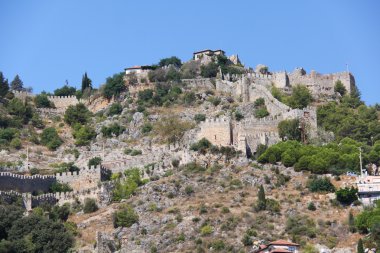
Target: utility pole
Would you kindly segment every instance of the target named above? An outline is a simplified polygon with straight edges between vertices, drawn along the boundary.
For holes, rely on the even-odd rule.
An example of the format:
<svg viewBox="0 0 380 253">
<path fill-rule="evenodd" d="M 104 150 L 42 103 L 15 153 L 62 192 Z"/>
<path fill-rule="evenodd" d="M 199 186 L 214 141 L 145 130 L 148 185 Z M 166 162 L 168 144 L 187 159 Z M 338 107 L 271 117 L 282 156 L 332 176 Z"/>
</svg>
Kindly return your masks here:
<svg viewBox="0 0 380 253">
<path fill-rule="evenodd" d="M 359 152 L 360 164 L 360 173 L 361 177 L 363 177 L 363 173 L 362 162 L 362 150 L 360 146 L 359 148 L 359 150 L 360 154 Z"/>
</svg>

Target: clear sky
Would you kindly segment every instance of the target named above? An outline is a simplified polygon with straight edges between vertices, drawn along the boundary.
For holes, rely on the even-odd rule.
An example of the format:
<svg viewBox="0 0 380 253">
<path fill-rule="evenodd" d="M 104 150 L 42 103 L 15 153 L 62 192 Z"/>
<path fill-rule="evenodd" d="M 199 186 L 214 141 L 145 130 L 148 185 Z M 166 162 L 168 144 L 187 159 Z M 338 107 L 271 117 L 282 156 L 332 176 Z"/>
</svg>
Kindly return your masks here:
<svg viewBox="0 0 380 253">
<path fill-rule="evenodd" d="M 177 0 L 146 0 L 142 1 L 116 0 L 0 0 L 0 69 L 10 81 L 18 73 L 25 85 L 33 87 L 35 92 L 50 91 L 62 86 L 67 79 L 71 86 L 80 87 L 82 76 L 86 70 L 96 87 L 105 82 L 105 78 L 129 66 L 157 63 L 159 59 L 175 55 L 184 61 L 191 59 L 193 51 L 209 48 L 225 50 L 228 55 L 237 53 L 245 65 L 253 67 L 260 63 L 268 65 L 271 71 L 285 70 L 291 71 L 296 67 L 304 67 L 308 73 L 312 69 L 322 73 L 344 72 L 348 63 L 349 70 L 354 74 L 363 99 L 370 105 L 380 101 L 380 1 L 376 0 L 353 1 L 347 0 L 270 1 L 236 0 L 193 0 L 189 1 Z"/>
</svg>

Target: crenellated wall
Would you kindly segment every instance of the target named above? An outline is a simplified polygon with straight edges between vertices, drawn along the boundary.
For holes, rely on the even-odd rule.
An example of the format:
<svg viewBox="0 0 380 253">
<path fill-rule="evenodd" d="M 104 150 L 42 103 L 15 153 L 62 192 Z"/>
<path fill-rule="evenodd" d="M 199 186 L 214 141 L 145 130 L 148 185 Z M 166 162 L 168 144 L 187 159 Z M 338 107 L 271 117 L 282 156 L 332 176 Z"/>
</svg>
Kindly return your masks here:
<svg viewBox="0 0 380 253">
<path fill-rule="evenodd" d="M 50 101 L 54 103 L 55 107 L 58 109 L 65 109 L 71 105 L 75 105 L 79 103 L 79 101 L 74 95 L 72 96 L 48 96 L 48 98 Z"/>
<path fill-rule="evenodd" d="M 91 168 L 83 168 L 78 172 L 66 172 L 54 174 L 58 182 L 70 184 L 69 185 L 73 188 L 74 191 L 79 191 L 83 189 L 86 189 L 96 187 L 101 180 L 103 175 L 105 171 L 105 168 L 99 165 L 97 166 L 91 166 Z"/>
<path fill-rule="evenodd" d="M 222 146 L 224 146 L 231 145 L 233 141 L 232 138 L 232 131 L 231 120 L 228 118 L 217 118 L 215 119 L 208 119 L 207 118 L 205 122 L 200 123 L 200 131 L 198 134 L 198 139 L 206 138 L 207 139 L 215 145 Z"/>
<path fill-rule="evenodd" d="M 13 190 L 21 193 L 32 192 L 37 192 L 41 191 L 44 192 L 48 192 L 51 185 L 56 182 L 56 178 L 53 176 L 36 175 L 32 176 L 27 176 L 15 174 L 8 172 L 0 172 L 0 191 L 9 191 Z"/>
</svg>

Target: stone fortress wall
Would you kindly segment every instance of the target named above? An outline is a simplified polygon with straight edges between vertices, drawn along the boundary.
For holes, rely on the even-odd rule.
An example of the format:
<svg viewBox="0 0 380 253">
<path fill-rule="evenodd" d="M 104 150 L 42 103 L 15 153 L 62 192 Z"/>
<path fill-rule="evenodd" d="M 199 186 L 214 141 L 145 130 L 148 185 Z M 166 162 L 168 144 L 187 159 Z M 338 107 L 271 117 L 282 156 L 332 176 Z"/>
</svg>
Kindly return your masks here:
<svg viewBox="0 0 380 253">
<path fill-rule="evenodd" d="M 48 99 L 52 102 L 53 102 L 56 108 L 59 109 L 65 109 L 71 105 L 75 105 L 79 103 L 79 100 L 75 97 L 77 96 L 71 95 L 73 96 L 48 96 Z"/>
<path fill-rule="evenodd" d="M 310 137 L 315 135 L 317 128 L 317 123 L 316 108 L 312 107 L 308 107 L 303 109 L 293 109 L 274 98 L 268 88 L 274 81 L 279 80 L 286 83 L 287 76 L 278 74 L 274 76 L 254 73 L 248 73 L 245 75 L 224 76 L 220 79 L 216 79 L 216 91 L 230 94 L 244 103 L 252 103 L 259 98 L 263 98 L 270 116 L 260 119 L 254 117 L 246 118 L 239 122 L 233 122 L 230 118 L 214 119 L 207 119 L 206 122 L 200 123 L 200 130 L 196 139 L 206 138 L 215 145 L 222 146 L 233 145 L 236 149 L 240 150 L 244 153 L 251 152 L 255 152 L 259 144 L 268 145 L 272 145 L 280 141 L 278 133 L 278 125 L 282 120 L 289 119 L 298 119 L 308 125 Z M 285 88 L 285 83 L 280 84 Z M 236 80 L 231 82 L 227 79 Z"/>
<path fill-rule="evenodd" d="M 31 192 L 40 192 L 38 191 L 47 192 L 51 185 L 57 181 L 55 176 L 47 176 L 41 175 L 27 176 L 15 174 L 8 172 L 0 172 L 0 191 L 9 191 L 14 190 L 22 193 Z"/>
<path fill-rule="evenodd" d="M 108 172 L 107 169 L 100 165 L 98 166 L 93 166 L 90 168 L 84 168 L 77 172 L 72 172 L 58 173 L 53 176 L 38 175 L 30 176 L 19 175 L 7 172 L 0 172 L 0 197 L 6 199 L 12 196 L 20 196 L 24 199 L 25 206 L 31 208 L 39 205 L 43 203 L 60 204 L 79 200 L 81 203 L 86 198 L 90 197 L 99 200 L 100 196 L 105 192 L 104 184 L 100 183 Z M 57 182 L 62 183 L 66 183 L 72 187 L 74 191 L 65 193 L 47 193 L 33 197 L 31 193 L 42 192 L 48 192 L 52 184 Z"/>
</svg>

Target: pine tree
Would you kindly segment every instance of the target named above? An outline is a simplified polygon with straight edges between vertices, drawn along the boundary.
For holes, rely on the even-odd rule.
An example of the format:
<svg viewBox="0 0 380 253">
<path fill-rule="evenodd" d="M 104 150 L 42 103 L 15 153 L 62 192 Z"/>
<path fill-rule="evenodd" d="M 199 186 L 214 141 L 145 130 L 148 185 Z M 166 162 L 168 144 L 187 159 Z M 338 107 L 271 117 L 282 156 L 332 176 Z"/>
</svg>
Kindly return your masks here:
<svg viewBox="0 0 380 253">
<path fill-rule="evenodd" d="M 257 209 L 258 211 L 265 210 L 266 208 L 266 200 L 265 193 L 263 185 L 261 185 L 259 191 L 258 196 Z"/>
<path fill-rule="evenodd" d="M 348 223 L 349 227 L 349 231 L 352 233 L 356 232 L 355 221 L 354 222 L 354 217 L 351 211 L 349 212 Z"/>
<path fill-rule="evenodd" d="M 3 74 L 4 73 L 0 72 L 0 97 L 4 97 L 7 93 L 9 91 L 9 87 L 8 80 L 4 78 Z"/>
<path fill-rule="evenodd" d="M 87 73 L 86 71 L 82 78 L 82 92 L 86 90 L 88 87 L 91 91 L 92 87 L 92 82 L 90 78 L 88 78 Z"/>
<path fill-rule="evenodd" d="M 357 253 L 364 253 L 364 248 L 363 244 L 362 239 L 359 239 L 357 247 Z"/>
<path fill-rule="evenodd" d="M 22 91 L 24 90 L 23 85 L 23 83 L 19 76 L 20 75 L 16 75 L 14 79 L 11 83 L 11 89 L 17 91 Z"/>
</svg>

